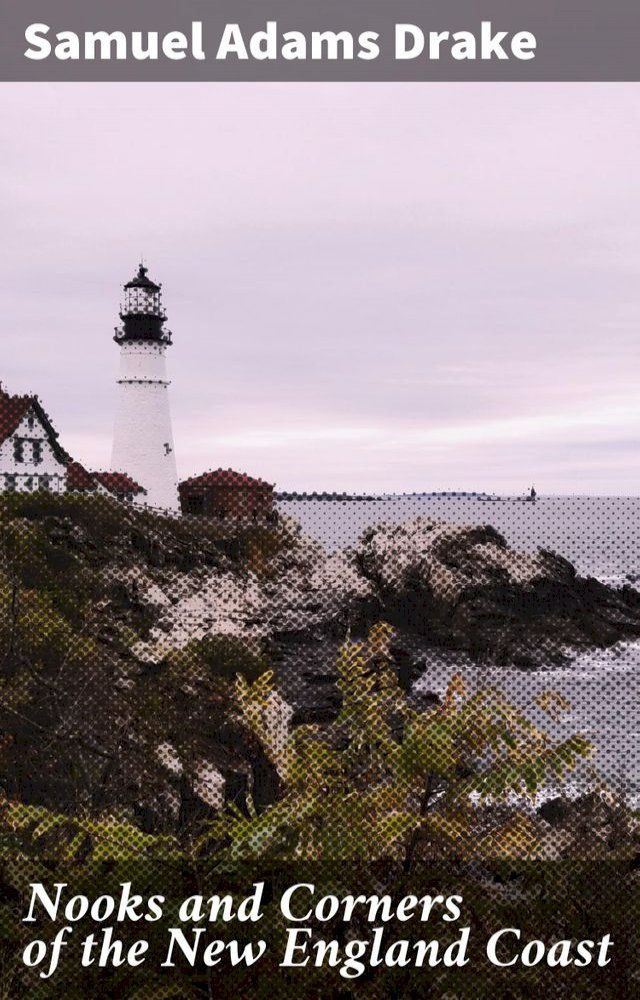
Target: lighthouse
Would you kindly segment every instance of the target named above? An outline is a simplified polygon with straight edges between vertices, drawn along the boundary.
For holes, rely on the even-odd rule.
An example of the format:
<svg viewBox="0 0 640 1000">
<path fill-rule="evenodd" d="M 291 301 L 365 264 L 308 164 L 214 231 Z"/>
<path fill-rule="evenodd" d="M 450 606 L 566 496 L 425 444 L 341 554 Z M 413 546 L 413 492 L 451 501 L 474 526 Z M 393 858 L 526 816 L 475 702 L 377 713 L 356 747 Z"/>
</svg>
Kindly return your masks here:
<svg viewBox="0 0 640 1000">
<path fill-rule="evenodd" d="M 172 344 L 171 333 L 165 328 L 166 316 L 163 309 L 161 286 L 148 278 L 148 269 L 141 263 L 134 278 L 124 285 L 124 300 L 120 314 L 122 325 L 116 328 L 114 338 L 120 349 L 120 364 L 117 382 L 117 397 L 111 466 L 113 471 L 126 473 L 146 490 L 145 502 L 150 506 L 171 511 L 178 510 L 177 473 L 171 424 L 166 358 L 167 348 Z"/>
</svg>

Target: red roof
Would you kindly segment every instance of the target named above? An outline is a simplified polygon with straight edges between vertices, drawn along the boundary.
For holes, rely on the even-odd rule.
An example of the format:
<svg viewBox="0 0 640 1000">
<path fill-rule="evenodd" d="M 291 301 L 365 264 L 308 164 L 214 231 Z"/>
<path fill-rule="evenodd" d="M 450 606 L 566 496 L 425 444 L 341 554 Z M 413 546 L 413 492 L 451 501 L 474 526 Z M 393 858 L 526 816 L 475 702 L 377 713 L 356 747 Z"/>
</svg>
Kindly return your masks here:
<svg viewBox="0 0 640 1000">
<path fill-rule="evenodd" d="M 71 460 L 67 465 L 67 488 L 73 490 L 95 490 L 97 485 L 92 473 L 88 472 L 80 463 Z"/>
<path fill-rule="evenodd" d="M 126 474 L 118 472 L 90 472 L 78 462 L 70 461 L 67 465 L 67 485 L 69 489 L 81 491 L 94 491 L 99 484 L 112 493 L 118 495 L 133 493 L 137 494 L 147 492 Z"/>
<path fill-rule="evenodd" d="M 248 486 L 253 488 L 272 489 L 272 485 L 261 479 L 252 477 L 245 473 L 238 472 L 231 469 L 224 469 L 220 468 L 216 470 L 207 472 L 195 477 L 191 477 L 179 484 L 179 488 L 184 488 L 221 485 L 228 485 L 236 487 L 242 485 Z"/>
<path fill-rule="evenodd" d="M 14 433 L 29 410 L 33 409 L 34 413 L 46 432 L 50 444 L 58 460 L 66 465 L 71 459 L 58 442 L 58 435 L 53 426 L 48 415 L 36 395 L 12 396 L 0 387 L 0 445 Z"/>
<path fill-rule="evenodd" d="M 28 396 L 11 396 L 0 388 L 0 444 L 4 442 L 17 428 L 32 404 L 32 397 Z"/>
<path fill-rule="evenodd" d="M 119 472 L 111 472 L 100 471 L 92 473 L 92 476 L 106 489 L 115 494 L 122 494 L 133 493 L 137 494 L 146 492 L 146 490 L 125 473 Z"/>
</svg>

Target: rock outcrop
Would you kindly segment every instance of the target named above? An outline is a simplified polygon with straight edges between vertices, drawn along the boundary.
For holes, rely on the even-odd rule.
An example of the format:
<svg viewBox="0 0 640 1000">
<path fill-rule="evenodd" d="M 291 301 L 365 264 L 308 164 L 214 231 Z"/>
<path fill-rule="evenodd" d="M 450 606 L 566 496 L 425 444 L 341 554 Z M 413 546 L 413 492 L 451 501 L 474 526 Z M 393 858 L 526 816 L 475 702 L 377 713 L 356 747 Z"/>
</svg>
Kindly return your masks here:
<svg viewBox="0 0 640 1000">
<path fill-rule="evenodd" d="M 592 578 L 582 578 L 565 558 L 541 548 L 534 556 L 515 551 L 492 526 L 469 527 L 426 521 L 417 521 L 397 527 L 383 526 L 366 532 L 354 556 L 362 576 L 369 581 L 379 602 L 382 616 L 400 630 L 420 635 L 432 646 L 466 653 L 475 661 L 530 667 L 566 661 L 574 652 L 595 646 L 606 647 L 622 639 L 640 635 L 640 595 L 629 586 L 618 589 L 603 584 Z"/>
<path fill-rule="evenodd" d="M 582 650 L 605 646 L 640 635 L 640 594 L 628 585 L 618 589 L 578 575 L 568 560 L 544 549 L 533 555 L 515 551 L 494 528 L 419 520 L 398 526 L 381 525 L 366 532 L 355 549 L 330 554 L 288 525 L 289 541 L 272 559 L 267 574 L 244 573 L 226 568 L 201 566 L 183 577 L 156 572 L 138 580 L 138 590 L 145 604 L 154 606 L 155 625 L 135 652 L 144 659 L 161 660 L 167 651 L 210 635 L 231 635 L 263 653 L 278 670 L 283 688 L 296 708 L 296 721 L 320 721 L 333 717 L 339 706 L 334 665 L 337 649 L 346 636 L 362 636 L 371 624 L 384 618 L 396 628 L 395 652 L 400 676 L 407 688 L 432 659 L 456 657 L 474 662 L 526 668 L 567 663 Z"/>
<path fill-rule="evenodd" d="M 111 503 L 52 496 L 5 497 L 0 536 L 0 627 L 6 648 L 0 723 L 6 742 L 0 776 L 8 793 L 61 810 L 82 807 L 132 811 L 146 830 L 171 828 L 193 809 L 212 807 L 224 797 L 241 799 L 248 788 L 273 788 L 274 772 L 234 708 L 232 678 L 239 671 L 251 678 L 269 667 L 277 671 L 280 693 L 294 711 L 294 723 L 333 719 L 341 706 L 335 667 L 337 649 L 348 636 L 359 638 L 377 621 L 386 620 L 396 628 L 392 651 L 402 683 L 408 690 L 431 661 L 446 661 L 456 668 L 466 661 L 529 667 L 567 661 L 577 652 L 640 636 L 640 594 L 629 585 L 618 589 L 579 575 L 564 558 L 543 550 L 531 556 L 514 551 L 497 531 L 487 526 L 466 527 L 420 520 L 399 526 L 382 525 L 367 531 L 355 548 L 329 555 L 284 517 L 274 528 L 225 529 L 207 520 L 166 519 Z"/>
</svg>

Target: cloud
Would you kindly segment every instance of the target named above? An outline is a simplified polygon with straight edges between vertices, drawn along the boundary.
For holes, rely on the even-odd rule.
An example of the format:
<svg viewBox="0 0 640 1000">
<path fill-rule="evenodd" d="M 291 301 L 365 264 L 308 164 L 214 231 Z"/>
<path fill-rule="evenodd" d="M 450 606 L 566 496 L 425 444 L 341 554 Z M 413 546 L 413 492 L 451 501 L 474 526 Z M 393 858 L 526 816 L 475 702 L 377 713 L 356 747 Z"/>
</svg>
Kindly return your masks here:
<svg viewBox="0 0 640 1000">
<path fill-rule="evenodd" d="M 169 358 L 177 456 L 183 476 L 217 465 L 238 465 L 290 488 L 378 490 L 520 487 L 533 473 L 550 492 L 595 489 L 627 491 L 635 481 L 626 449 L 610 449 L 608 440 L 633 442 L 638 425 L 640 206 L 636 197 L 640 152 L 634 137 L 639 116 L 636 86 L 506 85 L 273 85 L 3 85 L 0 113 L 3 141 L 2 246 L 4 353 L 0 376 L 12 390 L 38 390 L 68 446 L 90 465 L 108 462 L 117 356 L 111 337 L 122 285 L 142 251 L 163 283 L 175 345 Z"/>
</svg>

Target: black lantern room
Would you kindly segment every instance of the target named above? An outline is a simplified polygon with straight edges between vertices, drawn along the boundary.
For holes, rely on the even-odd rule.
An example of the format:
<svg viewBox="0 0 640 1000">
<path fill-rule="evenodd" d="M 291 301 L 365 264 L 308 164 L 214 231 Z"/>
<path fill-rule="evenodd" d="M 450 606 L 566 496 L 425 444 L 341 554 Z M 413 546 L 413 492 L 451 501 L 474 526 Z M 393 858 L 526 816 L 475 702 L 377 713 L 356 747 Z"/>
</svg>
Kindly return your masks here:
<svg viewBox="0 0 640 1000">
<path fill-rule="evenodd" d="M 163 328 L 167 317 L 163 312 L 161 285 L 154 283 L 147 275 L 148 270 L 141 262 L 135 277 L 124 286 L 124 303 L 119 314 L 124 325 L 116 330 L 114 339 L 119 343 L 130 341 L 147 341 L 171 345 L 171 333 Z"/>
</svg>

